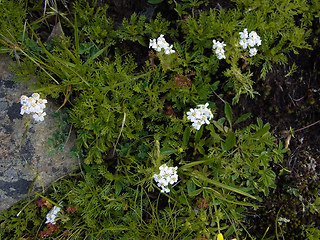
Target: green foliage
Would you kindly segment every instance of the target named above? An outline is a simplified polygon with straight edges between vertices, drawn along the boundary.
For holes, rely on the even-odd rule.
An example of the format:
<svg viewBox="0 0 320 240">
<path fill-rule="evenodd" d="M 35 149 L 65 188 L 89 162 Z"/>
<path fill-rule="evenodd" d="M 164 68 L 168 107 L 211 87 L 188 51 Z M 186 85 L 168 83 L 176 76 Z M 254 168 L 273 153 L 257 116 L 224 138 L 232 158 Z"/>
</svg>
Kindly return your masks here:
<svg viewBox="0 0 320 240">
<path fill-rule="evenodd" d="M 159 13 L 151 19 L 135 13 L 118 24 L 108 15 L 109 5 L 97 6 L 97 1 L 77 0 L 69 14 L 56 10 L 33 22 L 27 21 L 23 30 L 24 15 L 15 25 L 5 26 L 23 34 L 12 38 L 6 33 L 1 33 L 1 46 L 8 48 L 16 46 L 16 57 L 21 59 L 20 67 L 14 67 L 18 77 L 27 82 L 33 74 L 37 72 L 34 87 L 38 91 L 53 98 L 60 98 L 68 109 L 67 118 L 57 122 L 63 127 L 69 123 L 73 124 L 77 137 L 77 150 L 72 152 L 76 157 L 84 156 L 84 162 L 79 172 L 54 183 L 51 191 L 46 198 L 55 203 L 61 203 L 63 211 L 58 215 L 59 231 L 52 238 L 66 234 L 72 239 L 138 239 L 148 237 L 155 239 L 189 239 L 214 238 L 217 232 L 226 231 L 225 236 L 240 236 L 242 240 L 248 236 L 242 222 L 245 212 L 257 209 L 257 200 L 261 200 L 261 194 L 268 195 L 270 188 L 275 188 L 276 174 L 272 167 L 281 163 L 286 149 L 270 133 L 270 125 L 258 119 L 254 123 L 249 113 L 236 117 L 227 101 L 222 109 L 216 103 L 216 96 L 222 96 L 229 91 L 235 105 L 242 95 L 255 96 L 254 82 L 266 76 L 274 64 L 284 64 L 288 53 L 297 53 L 300 48 L 311 49 L 306 40 L 310 33 L 310 26 L 319 7 L 316 2 L 280 0 L 236 1 L 234 8 L 205 10 L 209 2 L 196 0 L 168 1 L 181 19 L 175 21 L 166 19 L 164 13 Z M 23 210 L 24 218 L 14 217 L 23 204 L 1 214 L 1 234 L 7 238 L 38 236 L 40 229 L 44 231 L 44 221 L 48 207 L 38 207 L 32 203 Z M 175 186 L 170 186 L 170 193 L 162 194 L 153 180 L 153 175 L 159 172 L 159 166 L 164 163 L 178 167 L 179 181 Z M 189 109 L 208 102 L 215 119 L 197 131 L 191 127 L 186 115 Z M 239 33 L 245 28 L 261 35 L 262 43 L 256 56 L 249 58 L 249 52 L 241 47 Z M 52 17 L 59 19 L 63 34 L 57 35 L 50 41 L 44 41 L 39 34 L 40 29 L 47 28 L 47 21 Z M 162 33 L 175 52 L 169 55 L 148 48 L 149 39 L 157 38 Z M 212 39 L 226 42 L 225 53 L 226 59 L 219 60 L 212 50 Z M 50 141 L 52 150 L 61 148 L 67 136 L 67 131 L 60 131 Z M 11 10 L 2 14 L 1 23 L 16 17 Z M 75 212 L 68 212 L 67 207 L 77 207 Z M 149 1 L 155 5 L 161 1 Z"/>
<path fill-rule="evenodd" d="M 59 129 L 53 133 L 52 137 L 48 138 L 48 142 L 46 148 L 48 149 L 49 153 L 53 155 L 54 154 L 59 151 L 63 151 L 64 146 L 70 136 L 71 132 L 71 127 L 68 121 L 69 121 L 69 116 L 64 112 L 57 112 L 53 114 L 52 113 L 52 117 L 57 119 L 56 125 Z"/>
<path fill-rule="evenodd" d="M 13 47 L 8 41 L 15 42 L 14 43 L 21 40 L 22 34 L 24 28 L 24 24 L 26 16 L 26 10 L 24 6 L 25 1 L 19 0 L 9 1 L 11 0 L 3 0 L 1 1 L 0 2 L 0 36 L 6 36 L 7 41 L 6 42 L 0 41 L 0 46 L 5 45 L 6 47 L 13 48 Z M 1 48 L 1 51 L 5 50 Z"/>
<path fill-rule="evenodd" d="M 180 21 L 181 27 L 185 35 L 189 36 L 186 40 L 193 44 L 193 51 L 200 50 L 203 55 L 204 49 L 212 48 L 212 39 L 223 40 L 226 44 L 226 62 L 231 65 L 224 73 L 227 78 L 226 85 L 227 88 L 232 88 L 235 95 L 233 102 L 238 102 L 240 95 L 245 94 L 251 97 L 256 93 L 253 89 L 254 79 L 253 81 L 250 71 L 251 66 L 261 66 L 261 77 L 265 77 L 267 72 L 271 70 L 273 64 L 285 64 L 287 61 L 285 54 L 291 52 L 298 53 L 298 49 L 304 48 L 308 49 L 312 48 L 306 41 L 311 32 L 310 26 L 312 22 L 310 12 L 319 9 L 319 4 L 315 3 L 309 4 L 304 1 L 288 1 L 284 0 L 266 1 L 263 0 L 259 1 L 234 1 L 237 5 L 237 9 L 233 9 L 205 12 L 195 17 L 188 17 L 186 21 Z M 255 31 L 262 37 L 262 46 L 257 48 L 260 53 L 253 57 L 249 57 L 248 52 L 239 45 L 239 34 L 244 28 L 248 28 L 248 31 Z"/>
<path fill-rule="evenodd" d="M 27 199 L 12 207 L 9 211 L 5 211 L 1 212 L 0 219 L 1 224 L 0 225 L 0 235 L 1 239 L 18 239 L 18 237 L 24 236 L 29 233 L 36 233 L 40 227 L 43 223 L 43 219 L 45 218 L 47 211 L 44 209 L 38 210 L 35 203 L 30 203 L 26 209 L 18 216 L 17 215 L 20 211 L 28 202 Z"/>
<path fill-rule="evenodd" d="M 106 164 L 89 166 L 83 163 L 83 170 L 67 179 L 63 179 L 53 184 L 53 190 L 49 197 L 52 202 L 62 202 L 63 212 L 58 216 L 57 221 L 61 221 L 59 233 L 68 232 L 75 237 L 119 238 L 121 236 L 149 236 L 169 239 L 187 235 L 186 239 L 193 239 L 202 235 L 212 237 L 217 228 L 227 230 L 231 233 L 240 230 L 235 228 L 228 219 L 232 218 L 236 222 L 241 221 L 245 207 L 250 208 L 258 207 L 251 201 L 258 198 L 257 193 L 262 191 L 268 195 L 268 187 L 274 187 L 274 173 L 270 167 L 270 162 L 276 163 L 281 162 L 282 155 L 285 151 L 280 145 L 278 149 L 269 131 L 270 126 L 257 119 L 257 125 L 252 124 L 242 129 L 236 129 L 236 124 L 247 118 L 247 114 L 233 121 L 231 106 L 225 104 L 225 118 L 218 119 L 195 134 L 188 126 L 177 131 L 183 134 L 175 137 L 169 136 L 163 136 L 160 141 L 151 142 L 146 132 L 138 133 L 141 137 L 134 146 L 122 145 L 119 152 L 119 163 L 111 170 Z M 179 175 L 180 180 L 177 186 L 171 188 L 171 195 L 163 196 L 156 190 L 157 186 L 153 182 L 152 176 L 163 161 L 176 162 L 180 159 Z M 2 221 L 11 225 L 13 220 L 8 212 L 2 216 Z M 71 214 L 66 213 L 66 208 L 72 206 L 76 207 L 77 211 Z M 33 219 L 43 224 L 44 216 L 36 215 Z M 4 232 L 10 236 L 11 232 L 5 229 Z M 31 236 L 35 235 L 35 231 L 29 231 Z M 193 152 L 185 153 L 193 148 Z M 170 204 L 165 200 L 168 196 Z M 22 236 L 26 233 L 22 232 L 18 236 Z M 42 225 L 38 227 L 44 229 Z"/>
<path fill-rule="evenodd" d="M 143 46 L 147 46 L 147 45 L 144 41 L 144 26 L 146 17 L 143 15 L 139 17 L 138 17 L 135 13 L 131 15 L 130 20 L 126 19 L 123 19 L 122 25 L 119 29 L 119 35 L 118 35 L 121 39 L 133 41 L 133 42 L 137 41 Z"/>
<path fill-rule="evenodd" d="M 287 60 L 286 59 L 285 53 L 292 51 L 297 54 L 298 53 L 297 49 L 302 48 L 310 49 L 310 45 L 306 41 L 311 31 L 307 28 L 311 25 L 310 13 L 316 9 L 314 7 L 318 8 L 320 5 L 315 3 L 309 4 L 305 1 L 283 1 L 279 0 L 271 1 L 235 1 L 238 5 L 239 10 L 244 13 L 243 25 L 254 29 L 258 29 L 252 25 L 259 26 L 259 32 L 263 33 L 264 39 L 264 43 L 262 47 L 264 52 L 263 56 L 264 60 L 261 73 L 264 78 L 272 63 L 284 64 Z M 302 16 L 303 16 L 299 18 L 296 16 Z"/>
<path fill-rule="evenodd" d="M 197 139 L 197 135 L 200 131 L 195 136 L 195 143 L 188 143 L 193 147 L 194 151 L 204 155 L 204 159 L 199 161 L 194 161 L 183 166 L 183 169 L 195 166 L 195 163 L 204 164 L 203 169 L 206 173 L 205 175 L 211 179 L 215 178 L 220 180 L 230 186 L 236 185 L 244 187 L 251 193 L 255 194 L 261 191 L 267 196 L 270 187 L 275 188 L 275 174 L 270 167 L 270 163 L 277 163 L 282 161 L 282 154 L 286 151 L 280 142 L 278 147 L 274 142 L 274 139 L 269 132 L 270 124 L 263 124 L 259 118 L 256 125 L 252 124 L 242 129 L 232 130 L 232 114 L 230 106 L 226 103 L 225 110 L 227 121 L 223 117 L 213 122 L 214 126 L 210 125 L 206 128 L 210 131 L 210 135 L 204 136 Z M 238 122 L 247 115 L 239 117 Z"/>
<path fill-rule="evenodd" d="M 318 227 L 317 228 L 313 222 L 312 224 L 308 225 L 304 225 L 303 228 L 305 232 L 306 236 L 305 237 L 306 239 L 315 240 L 320 238 L 320 229 Z"/>
<path fill-rule="evenodd" d="M 156 38 L 161 34 L 165 32 L 169 32 L 169 33 L 173 31 L 174 30 L 169 28 L 170 24 L 170 22 L 163 18 L 162 17 L 161 13 L 159 12 L 156 17 L 155 19 L 150 19 L 150 21 L 149 22 L 145 22 L 145 32 L 153 38 Z"/>
</svg>

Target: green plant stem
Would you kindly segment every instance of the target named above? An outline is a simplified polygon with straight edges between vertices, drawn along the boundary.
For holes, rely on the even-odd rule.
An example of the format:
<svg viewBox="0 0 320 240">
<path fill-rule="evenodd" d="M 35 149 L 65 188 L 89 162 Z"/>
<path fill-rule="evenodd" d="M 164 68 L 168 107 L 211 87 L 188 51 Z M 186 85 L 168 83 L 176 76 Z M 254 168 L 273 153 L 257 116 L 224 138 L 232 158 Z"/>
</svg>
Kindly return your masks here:
<svg viewBox="0 0 320 240">
<path fill-rule="evenodd" d="M 219 219 L 217 215 L 217 208 L 215 199 L 212 195 L 212 199 L 214 206 L 215 211 L 216 215 L 215 213 L 216 217 L 216 220 L 219 234 L 220 232 L 220 226 Z"/>
</svg>

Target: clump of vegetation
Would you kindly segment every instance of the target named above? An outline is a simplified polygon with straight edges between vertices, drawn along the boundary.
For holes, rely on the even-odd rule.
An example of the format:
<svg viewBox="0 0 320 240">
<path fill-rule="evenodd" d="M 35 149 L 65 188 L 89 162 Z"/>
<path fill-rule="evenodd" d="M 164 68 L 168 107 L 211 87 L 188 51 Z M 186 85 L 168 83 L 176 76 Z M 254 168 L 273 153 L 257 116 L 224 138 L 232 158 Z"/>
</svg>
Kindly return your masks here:
<svg viewBox="0 0 320 240">
<path fill-rule="evenodd" d="M 165 18 L 166 14 L 159 11 L 149 18 L 142 14 L 134 13 L 120 23 L 114 21 L 108 12 L 110 6 L 92 1 L 78 0 L 68 6 L 65 1 L 45 1 L 46 9 L 42 17 L 36 19 L 29 13 L 39 13 L 41 1 L 30 1 L 26 8 L 21 2 L 16 1 L 17 9 L 6 0 L 1 0 L 0 6 L 4 8 L 1 18 L 0 41 L 2 48 L 17 58 L 20 64 L 14 68 L 18 79 L 28 81 L 30 76 L 37 76 L 33 88 L 47 97 L 61 102 L 61 107 L 67 107 L 67 112 L 59 123 L 64 124 L 72 123 L 77 137 L 77 150 L 84 158 L 80 171 L 54 183 L 50 191 L 46 193 L 36 193 L 39 199 L 26 204 L 25 200 L 1 215 L 0 235 L 8 239 L 15 237 L 48 237 L 54 239 L 71 238 L 138 239 L 148 237 L 163 239 L 215 239 L 219 232 L 227 238 L 256 238 L 247 231 L 248 227 L 242 222 L 247 212 L 256 211 L 264 196 L 268 196 L 271 189 L 276 188 L 276 169 L 282 169 L 283 156 L 287 150 L 270 132 L 270 124 L 263 123 L 261 119 L 250 119 L 250 113 L 236 115 L 228 101 L 235 104 L 246 95 L 252 97 L 259 93 L 254 89 L 254 84 L 265 77 L 275 64 L 287 64 L 287 53 L 298 53 L 298 49 L 310 49 L 307 39 L 311 32 L 312 21 L 320 7 L 316 0 L 311 2 L 282 0 L 233 1 L 233 7 L 226 9 L 212 8 L 210 1 L 148 1 L 153 4 L 164 4 L 177 19 Z M 60 148 L 69 133 L 62 131 L 49 141 L 51 153 Z M 170 179 L 169 169 L 163 166 L 177 166 L 178 180 Z M 159 167 L 171 185 L 163 189 Z M 46 221 L 52 208 L 60 210 L 54 214 L 55 223 Z M 304 231 L 310 235 L 315 231 L 313 226 L 307 226 Z"/>
</svg>

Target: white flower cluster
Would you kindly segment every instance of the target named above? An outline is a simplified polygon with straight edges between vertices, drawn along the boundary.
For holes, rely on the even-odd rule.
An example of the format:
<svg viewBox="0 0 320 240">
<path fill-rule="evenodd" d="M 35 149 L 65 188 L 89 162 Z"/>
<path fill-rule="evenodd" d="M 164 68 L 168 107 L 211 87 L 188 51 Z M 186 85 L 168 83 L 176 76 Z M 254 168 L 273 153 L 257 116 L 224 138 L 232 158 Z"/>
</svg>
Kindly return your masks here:
<svg viewBox="0 0 320 240">
<path fill-rule="evenodd" d="M 214 52 L 217 54 L 217 58 L 220 59 L 224 59 L 226 58 L 224 53 L 225 53 L 224 49 L 223 48 L 227 45 L 223 43 L 225 42 L 220 42 L 215 40 L 214 38 L 213 41 L 213 49 L 217 50 Z"/>
<path fill-rule="evenodd" d="M 289 223 L 290 221 L 290 219 L 282 218 L 284 217 L 279 217 L 277 221 L 279 225 L 282 225 L 282 223 Z"/>
<path fill-rule="evenodd" d="M 168 189 L 168 184 L 173 184 L 177 182 L 178 181 L 178 177 L 177 172 L 178 167 L 169 167 L 165 164 L 164 164 L 159 167 L 160 173 L 158 174 L 154 174 L 154 179 L 157 183 L 158 187 L 162 188 L 161 192 L 164 193 L 164 192 L 169 193 L 170 191 L 169 187 Z"/>
<path fill-rule="evenodd" d="M 187 112 L 188 117 L 186 118 L 194 123 L 191 125 L 197 130 L 199 130 L 203 124 L 210 124 L 209 119 L 210 121 L 213 117 L 213 115 L 210 109 L 206 108 L 210 105 L 207 103 L 203 105 L 198 105 L 198 108 L 194 109 L 191 108 L 189 112 Z"/>
<path fill-rule="evenodd" d="M 58 213 L 60 212 L 61 208 L 56 206 L 54 206 L 48 213 L 46 216 L 46 220 L 47 219 L 45 223 L 46 224 L 50 223 L 54 225 L 55 223 L 56 225 L 55 219 Z"/>
<path fill-rule="evenodd" d="M 33 93 L 31 97 L 26 97 L 28 96 L 22 95 L 20 98 L 20 102 L 22 105 L 20 113 L 22 115 L 26 113 L 27 114 L 28 114 L 32 113 L 33 115 L 34 120 L 39 121 L 37 122 L 42 121 L 44 120 L 44 116 L 46 116 L 46 113 L 43 111 L 47 102 L 47 100 L 45 99 L 40 99 L 40 95 L 37 93 Z"/>
<path fill-rule="evenodd" d="M 164 53 L 166 54 L 170 54 L 175 53 L 175 50 L 173 50 L 173 45 L 169 45 L 166 41 L 163 34 L 162 34 L 156 39 L 150 39 L 149 48 L 151 47 L 155 50 L 159 52 L 161 52 L 162 49 L 164 49 Z"/>
<path fill-rule="evenodd" d="M 255 31 L 251 31 L 249 34 L 246 27 L 243 31 L 244 32 L 239 32 L 241 38 L 239 44 L 245 49 L 247 49 L 249 47 L 250 58 L 251 57 L 256 55 L 258 50 L 254 47 L 256 46 L 260 46 L 261 44 L 261 40 L 260 38 Z"/>
</svg>

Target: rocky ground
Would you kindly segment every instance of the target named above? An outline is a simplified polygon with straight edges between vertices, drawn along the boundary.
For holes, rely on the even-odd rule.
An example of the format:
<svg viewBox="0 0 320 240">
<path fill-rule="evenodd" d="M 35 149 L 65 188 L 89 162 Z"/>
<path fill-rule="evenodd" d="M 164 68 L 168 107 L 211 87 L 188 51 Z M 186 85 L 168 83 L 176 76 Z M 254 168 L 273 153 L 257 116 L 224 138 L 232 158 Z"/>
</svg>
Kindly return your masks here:
<svg viewBox="0 0 320 240">
<path fill-rule="evenodd" d="M 28 197 L 28 191 L 35 190 L 40 192 L 58 178 L 77 168 L 79 160 L 68 156 L 74 144 L 74 135 L 70 134 L 68 140 L 64 145 L 62 151 L 56 151 L 50 154 L 50 146 L 47 138 L 53 138 L 52 134 L 60 129 L 56 126 L 57 118 L 51 117 L 58 107 L 49 102 L 46 107 L 47 116 L 45 117 L 45 121 L 37 123 L 33 121 L 27 126 L 31 116 L 25 115 L 20 115 L 20 97 L 22 94 L 29 95 L 33 94 L 28 88 L 28 84 L 16 83 L 13 81 L 14 75 L 9 69 L 9 65 L 13 63 L 9 56 L 1 54 L 0 57 L 0 211 L 9 207 L 24 197 Z"/>
</svg>

